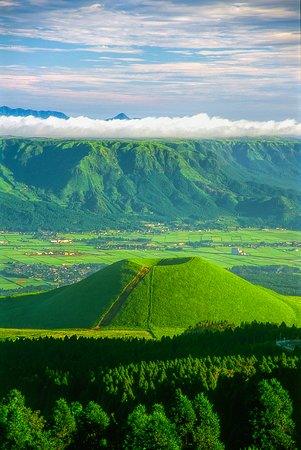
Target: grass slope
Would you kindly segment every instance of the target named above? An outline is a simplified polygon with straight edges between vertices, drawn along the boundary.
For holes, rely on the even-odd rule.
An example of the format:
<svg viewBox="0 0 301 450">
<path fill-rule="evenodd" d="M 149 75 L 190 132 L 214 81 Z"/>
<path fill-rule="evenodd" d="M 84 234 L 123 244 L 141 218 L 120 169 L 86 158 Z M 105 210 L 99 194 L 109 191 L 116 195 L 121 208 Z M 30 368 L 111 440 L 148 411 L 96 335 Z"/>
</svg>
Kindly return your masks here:
<svg viewBox="0 0 301 450">
<path fill-rule="evenodd" d="M 152 329 L 168 327 L 173 328 L 180 327 L 184 328 L 203 320 L 219 321 L 224 320 L 235 323 L 248 322 L 255 320 L 263 322 L 274 322 L 301 323 L 301 299 L 291 299 L 250 283 L 207 261 L 200 258 L 177 258 L 159 260 L 149 273 L 129 296 L 126 304 L 110 325 L 122 327 L 129 323 L 133 326 Z"/>
<path fill-rule="evenodd" d="M 121 261 L 111 265 L 76 284 L 40 294 L 20 296 L 14 298 L 4 299 L 0 300 L 0 326 L 11 328 L 73 328 L 90 327 L 96 325 L 102 315 L 115 299 L 126 284 L 133 278 L 140 266 L 134 262 L 130 261 Z"/>
<path fill-rule="evenodd" d="M 301 301 L 297 298 L 286 297 L 252 284 L 225 270 L 200 258 L 171 258 L 159 260 L 123 260 L 111 265 L 80 282 L 73 285 L 45 293 L 28 296 L 22 296 L 0 300 L 0 326 L 10 328 L 85 328 L 98 326 L 113 329 L 134 329 L 147 330 L 157 335 L 164 328 L 184 329 L 203 320 L 219 321 L 226 320 L 235 323 L 257 321 L 279 323 L 283 321 L 289 324 L 301 324 Z M 144 276 L 133 283 L 139 273 L 144 270 Z"/>
</svg>

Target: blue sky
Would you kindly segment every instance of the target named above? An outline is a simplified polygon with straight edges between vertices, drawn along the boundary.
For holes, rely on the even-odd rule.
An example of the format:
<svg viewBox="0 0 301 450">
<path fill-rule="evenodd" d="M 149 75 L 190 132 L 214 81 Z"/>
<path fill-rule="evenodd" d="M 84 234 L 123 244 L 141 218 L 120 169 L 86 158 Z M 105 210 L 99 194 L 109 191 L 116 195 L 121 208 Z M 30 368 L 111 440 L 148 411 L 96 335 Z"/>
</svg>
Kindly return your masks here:
<svg viewBox="0 0 301 450">
<path fill-rule="evenodd" d="M 133 117 L 191 115 L 201 112 L 236 119 L 260 120 L 298 118 L 298 92 L 297 82 L 299 67 L 299 2 L 295 0 L 251 0 L 238 2 L 210 0 L 104 0 L 100 2 L 80 0 L 0 0 L 0 64 L 1 68 L 0 103 L 15 107 L 61 110 L 71 115 L 84 115 L 101 118 L 123 111 Z"/>
</svg>

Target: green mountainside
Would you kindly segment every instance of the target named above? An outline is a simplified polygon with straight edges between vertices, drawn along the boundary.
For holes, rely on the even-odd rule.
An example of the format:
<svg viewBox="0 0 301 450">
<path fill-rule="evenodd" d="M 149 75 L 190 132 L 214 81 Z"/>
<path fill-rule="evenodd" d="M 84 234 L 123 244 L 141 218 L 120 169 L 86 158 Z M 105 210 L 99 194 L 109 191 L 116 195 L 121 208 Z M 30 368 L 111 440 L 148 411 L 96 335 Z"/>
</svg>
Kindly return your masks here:
<svg viewBox="0 0 301 450">
<path fill-rule="evenodd" d="M 161 329 L 185 329 L 201 321 L 227 321 L 236 324 L 255 321 L 294 324 L 301 324 L 301 304 L 300 299 L 284 296 L 252 284 L 221 268 L 200 258 L 168 258 L 159 260 L 122 260 L 103 269 L 78 283 L 45 293 L 12 298 L 0 299 L 0 326 L 10 328 L 76 328 L 89 327 L 148 330 L 156 335 Z"/>
<path fill-rule="evenodd" d="M 35 230 L 39 228 L 55 230 L 85 230 L 108 226 L 125 226 L 138 224 L 141 220 L 188 223 L 253 226 L 277 226 L 298 227 L 300 220 L 300 142 L 296 140 L 274 139 L 185 140 L 171 141 L 77 140 L 29 139 L 6 138 L 0 140 L 0 229 Z"/>
</svg>

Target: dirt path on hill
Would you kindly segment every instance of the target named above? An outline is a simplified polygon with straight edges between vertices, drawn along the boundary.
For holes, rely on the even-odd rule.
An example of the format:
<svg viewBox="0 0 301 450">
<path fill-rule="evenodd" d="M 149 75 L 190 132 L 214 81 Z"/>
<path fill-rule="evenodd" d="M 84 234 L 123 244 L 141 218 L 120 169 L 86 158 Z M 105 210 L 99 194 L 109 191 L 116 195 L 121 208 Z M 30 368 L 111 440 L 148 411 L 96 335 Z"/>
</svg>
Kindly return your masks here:
<svg viewBox="0 0 301 450">
<path fill-rule="evenodd" d="M 151 268 L 146 266 L 143 266 L 132 279 L 125 287 L 110 307 L 104 314 L 96 325 L 95 327 L 98 328 L 109 325 L 110 323 L 117 314 L 125 302 L 132 291 L 149 272 Z"/>
<path fill-rule="evenodd" d="M 150 273 L 149 285 L 148 300 L 148 306 L 147 325 L 147 329 L 152 335 L 153 333 L 151 329 L 151 321 L 152 305 L 153 287 L 153 281 L 155 266 L 153 266 Z"/>
</svg>

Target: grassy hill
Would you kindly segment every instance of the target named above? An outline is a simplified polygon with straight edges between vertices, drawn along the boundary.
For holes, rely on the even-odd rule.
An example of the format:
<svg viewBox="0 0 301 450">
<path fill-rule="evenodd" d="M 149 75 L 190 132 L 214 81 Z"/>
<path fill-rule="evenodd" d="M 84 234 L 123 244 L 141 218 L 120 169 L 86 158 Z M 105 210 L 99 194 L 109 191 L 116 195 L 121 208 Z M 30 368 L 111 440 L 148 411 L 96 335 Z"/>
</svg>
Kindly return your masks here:
<svg viewBox="0 0 301 450">
<path fill-rule="evenodd" d="M 164 333 L 164 329 L 184 329 L 203 320 L 216 321 L 226 320 L 233 323 L 249 322 L 254 321 L 294 324 L 301 324 L 301 299 L 286 297 L 250 283 L 220 267 L 199 258 L 172 258 L 159 260 L 122 260 L 107 267 L 78 283 L 41 294 L 4 299 L 0 299 L 0 326 L 10 328 L 81 328 L 98 327 L 102 329 L 134 329 L 151 331 L 156 335 Z"/>
<path fill-rule="evenodd" d="M 272 139 L 179 140 L 127 141 L 28 139 L 0 139 L 0 229 L 25 230 L 35 230 L 39 228 L 55 230 L 87 230 L 115 224 L 117 219 L 120 226 L 138 224 L 141 220 L 211 224 L 229 224 L 297 227 L 300 220 L 300 142 L 296 140 Z"/>
</svg>

